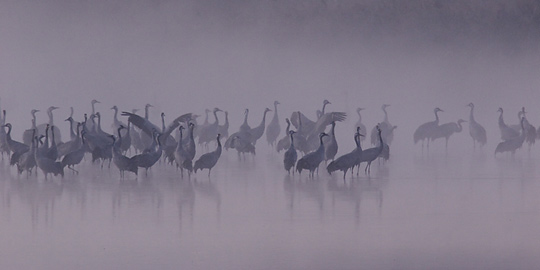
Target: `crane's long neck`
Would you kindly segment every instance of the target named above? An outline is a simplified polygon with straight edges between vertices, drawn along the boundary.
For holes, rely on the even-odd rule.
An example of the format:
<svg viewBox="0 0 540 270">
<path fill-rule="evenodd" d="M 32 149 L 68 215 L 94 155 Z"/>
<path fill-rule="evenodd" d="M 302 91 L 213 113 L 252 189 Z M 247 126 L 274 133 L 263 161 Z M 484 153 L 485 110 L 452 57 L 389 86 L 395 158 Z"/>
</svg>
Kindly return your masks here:
<svg viewBox="0 0 540 270">
<path fill-rule="evenodd" d="M 457 123 L 458 128 L 457 128 L 456 132 L 458 132 L 458 133 L 462 131 L 463 127 L 462 129 L 462 123 L 463 122 L 459 121 Z"/>
<path fill-rule="evenodd" d="M 190 131 L 189 136 L 190 134 L 190 140 L 194 141 L 194 125 L 191 125 L 190 127 Z"/>
<path fill-rule="evenodd" d="M 163 114 L 161 115 L 162 125 L 162 133 L 164 133 L 166 128 L 165 125 L 165 118 L 164 120 L 165 115 Z"/>
<path fill-rule="evenodd" d="M 263 118 L 260 125 L 263 126 L 265 126 L 265 120 L 268 110 L 265 110 L 263 114 Z"/>
<path fill-rule="evenodd" d="M 245 125 L 249 124 L 247 122 L 249 112 L 246 111 L 245 113 L 244 120 L 243 124 Z"/>
<path fill-rule="evenodd" d="M 378 146 L 381 151 L 383 147 L 382 131 L 380 129 L 378 133 L 379 141 L 380 145 Z"/>
<path fill-rule="evenodd" d="M 294 133 L 290 133 L 289 137 L 290 135 L 290 140 L 291 144 L 290 145 L 290 149 L 294 149 L 294 141 L 293 137 Z"/>
<path fill-rule="evenodd" d="M 70 107 L 70 117 L 73 117 L 74 113 L 74 111 L 73 107 Z"/>
<path fill-rule="evenodd" d="M 324 155 L 324 151 L 325 151 L 324 147 L 323 138 L 325 136 L 320 136 L 320 145 L 318 149 L 317 150 L 318 153 L 322 153 L 322 155 Z"/>
<path fill-rule="evenodd" d="M 98 118 L 97 129 L 99 132 L 102 132 L 101 125 L 101 118 L 99 114 L 97 117 Z"/>
<path fill-rule="evenodd" d="M 53 115 L 52 110 L 49 110 L 48 113 L 49 119 L 49 123 L 52 127 L 53 123 Z"/>
<path fill-rule="evenodd" d="M 148 120 L 149 118 L 149 106 L 145 106 L 145 119 Z"/>
<path fill-rule="evenodd" d="M 469 121 L 471 122 L 475 121 L 474 118 L 474 114 L 473 110 L 474 112 L 474 108 L 472 105 L 471 107 Z M 501 120 L 502 118 L 502 110 L 501 112 Z"/>
<path fill-rule="evenodd" d="M 362 121 L 361 111 L 359 109 L 357 112 L 358 118 L 358 122 L 361 123 Z"/>
<path fill-rule="evenodd" d="M 386 107 L 383 107 L 382 109 L 384 113 L 384 122 L 389 123 L 388 116 L 386 109 Z"/>
<path fill-rule="evenodd" d="M 503 126 L 505 125 L 503 117 L 503 111 L 501 108 L 500 113 L 500 115 L 498 120 L 498 124 Z"/>
<path fill-rule="evenodd" d="M 51 144 L 52 146 L 56 146 L 55 137 L 54 130 L 54 126 L 51 126 L 51 140 L 52 138 Z"/>
<path fill-rule="evenodd" d="M 118 137 L 118 145 L 122 145 L 122 141 L 121 130 L 123 128 L 119 128 L 117 129 Z"/>
<path fill-rule="evenodd" d="M 285 122 L 287 123 L 286 132 L 286 134 L 289 134 L 290 128 L 290 124 L 291 126 L 290 121 Z"/>
<path fill-rule="evenodd" d="M 205 119 L 203 125 L 205 125 L 209 123 L 208 120 L 209 122 L 209 110 L 205 110 Z"/>
<path fill-rule="evenodd" d="M 438 125 L 439 122 L 438 111 L 435 111 L 435 115 L 436 119 L 435 121 Z"/>
<path fill-rule="evenodd" d="M 323 114 L 324 116 L 325 112 L 325 108 L 328 103 L 324 102 L 326 103 L 323 103 L 323 105 L 321 113 L 321 118 Z"/>
<path fill-rule="evenodd" d="M 183 136 L 183 132 L 182 128 L 179 128 L 179 138 L 177 146 L 177 149 L 181 149 L 182 145 Z"/>
<path fill-rule="evenodd" d="M 32 128 L 36 128 L 35 124 L 36 122 L 36 117 L 35 112 L 32 112 L 32 125 L 33 123 Z"/>
<path fill-rule="evenodd" d="M 11 137 L 11 132 L 12 128 L 11 125 L 7 125 L 8 130 L 6 136 L 7 134 L 7 140 L 11 141 L 12 140 Z"/>
<path fill-rule="evenodd" d="M 48 132 L 49 134 L 49 128 L 51 127 L 47 126 L 46 129 L 45 133 L 45 137 L 44 148 L 46 148 L 46 150 L 49 146 L 49 137 Z"/>
<path fill-rule="evenodd" d="M 214 125 L 218 125 L 219 124 L 219 120 L 217 116 L 217 111 L 215 110 L 214 109 L 213 113 L 215 120 Z"/>
<path fill-rule="evenodd" d="M 116 125 L 119 121 L 117 117 L 118 113 L 118 109 L 117 107 L 113 107 L 114 112 L 114 116 L 113 120 L 114 118 L 114 122 Z"/>
<path fill-rule="evenodd" d="M 333 123 L 331 129 L 331 131 L 332 137 L 336 138 L 335 137 L 335 123 Z"/>
<path fill-rule="evenodd" d="M 73 138 L 75 137 L 75 132 L 73 130 L 73 121 L 74 121 L 71 117 L 69 118 L 68 119 L 68 120 L 70 124 L 70 137 Z M 78 126 L 77 128 L 77 137 L 78 135 Z"/>
<path fill-rule="evenodd" d="M 218 136 L 217 139 L 217 147 L 216 152 L 218 156 L 220 156 L 222 151 L 222 146 L 220 140 L 220 136 Z"/>
<path fill-rule="evenodd" d="M 225 122 L 224 126 L 227 126 L 228 128 L 229 125 L 228 112 L 225 112 Z"/>
<path fill-rule="evenodd" d="M 301 128 L 303 127 L 302 125 L 301 118 L 302 116 L 300 112 L 298 110 L 297 115 L 298 113 L 298 131 L 299 133 L 304 130 Z"/>
<path fill-rule="evenodd" d="M 92 114 L 95 114 L 95 104 L 93 101 L 91 104 L 92 110 Z"/>
</svg>

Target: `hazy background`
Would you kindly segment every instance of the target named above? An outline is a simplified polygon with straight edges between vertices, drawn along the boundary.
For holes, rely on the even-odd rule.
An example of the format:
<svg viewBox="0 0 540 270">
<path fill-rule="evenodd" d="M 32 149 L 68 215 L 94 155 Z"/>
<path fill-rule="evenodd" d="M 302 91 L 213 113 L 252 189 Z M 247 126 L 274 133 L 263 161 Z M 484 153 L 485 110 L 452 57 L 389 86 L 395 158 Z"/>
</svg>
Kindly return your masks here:
<svg viewBox="0 0 540 270">
<path fill-rule="evenodd" d="M 374 122 L 382 118 L 379 108 L 382 103 L 392 104 L 394 117 L 400 117 L 398 124 L 411 120 L 413 126 L 431 119 L 432 109 L 437 106 L 455 113 L 449 121 L 468 116 L 462 106 L 472 101 L 476 103 L 479 122 L 496 121 L 496 109 L 503 105 L 513 117 L 521 106 L 531 107 L 530 122 L 540 122 L 540 113 L 533 109 L 540 97 L 540 58 L 538 45 L 540 38 L 540 1 L 434 1 L 428 0 L 406 1 L 209 1 L 0 1 L 0 85 L 2 105 L 15 115 L 22 114 L 29 127 L 29 109 L 55 105 L 63 108 L 55 113 L 62 119 L 69 113 L 68 106 L 75 106 L 79 117 L 90 110 L 89 100 L 102 100 L 101 111 L 107 111 L 114 103 L 122 109 L 142 108 L 147 101 L 158 107 L 152 112 L 157 116 L 162 110 L 174 115 L 189 111 L 202 113 L 204 108 L 218 106 L 231 112 L 231 118 L 239 118 L 232 126 L 239 125 L 244 107 L 251 108 L 257 122 L 264 107 L 272 105 L 274 99 L 280 100 L 287 115 L 293 110 L 314 110 L 320 107 L 324 98 L 334 103 L 332 110 L 348 111 L 353 117 L 356 106 L 366 107 L 364 119 Z M 38 119 L 46 120 L 43 113 Z"/>
</svg>

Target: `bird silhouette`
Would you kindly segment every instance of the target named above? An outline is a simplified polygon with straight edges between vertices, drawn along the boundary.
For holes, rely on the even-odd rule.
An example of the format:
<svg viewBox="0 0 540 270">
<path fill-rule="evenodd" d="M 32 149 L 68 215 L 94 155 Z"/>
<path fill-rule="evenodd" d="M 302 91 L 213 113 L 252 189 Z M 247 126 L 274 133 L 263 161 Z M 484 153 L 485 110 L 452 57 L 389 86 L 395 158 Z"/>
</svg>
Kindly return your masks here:
<svg viewBox="0 0 540 270">
<path fill-rule="evenodd" d="M 435 121 L 431 121 L 423 124 L 418 127 L 415 131 L 413 137 L 415 145 L 418 141 L 422 141 L 422 150 L 424 146 L 424 141 L 428 140 L 427 141 L 427 146 L 429 150 L 429 140 L 432 135 L 435 131 L 436 129 L 439 125 L 439 121 L 438 112 L 444 111 L 437 107 L 434 110 L 435 117 Z"/>
<path fill-rule="evenodd" d="M 296 169 L 300 175 L 303 169 L 308 170 L 311 177 L 314 177 L 314 172 L 318 167 L 320 163 L 324 160 L 325 156 L 325 152 L 323 140 L 323 137 L 328 136 L 326 133 L 322 132 L 319 136 L 320 145 L 318 149 L 305 155 L 305 156 L 298 160 L 296 165 Z"/>
<path fill-rule="evenodd" d="M 466 105 L 470 107 L 469 126 L 469 133 L 473 140 L 473 148 L 477 147 L 476 146 L 476 142 L 480 143 L 480 147 L 482 147 L 486 144 L 487 140 L 486 132 L 483 126 L 476 122 L 474 116 L 474 105 L 472 102 Z"/>
<path fill-rule="evenodd" d="M 274 113 L 273 117 L 268 126 L 266 130 L 266 138 L 269 145 L 273 147 L 281 131 L 281 128 L 279 122 L 277 105 L 281 104 L 278 101 L 274 101 Z"/>
<path fill-rule="evenodd" d="M 210 177 L 211 170 L 217 163 L 221 155 L 222 150 L 222 146 L 220 140 L 220 134 L 218 134 L 216 139 L 217 141 L 217 146 L 216 150 L 205 154 L 201 155 L 194 165 L 194 169 L 195 173 L 199 170 L 207 169 L 209 170 L 208 175 Z"/>
<path fill-rule="evenodd" d="M 284 157 L 284 167 L 286 171 L 290 174 L 290 170 L 293 168 L 296 163 L 297 159 L 297 152 L 294 146 L 294 141 L 293 136 L 295 132 L 295 131 L 290 130 L 289 133 L 290 141 L 290 145 L 287 151 L 285 152 Z M 293 170 L 293 175 L 294 173 L 294 168 Z"/>
</svg>

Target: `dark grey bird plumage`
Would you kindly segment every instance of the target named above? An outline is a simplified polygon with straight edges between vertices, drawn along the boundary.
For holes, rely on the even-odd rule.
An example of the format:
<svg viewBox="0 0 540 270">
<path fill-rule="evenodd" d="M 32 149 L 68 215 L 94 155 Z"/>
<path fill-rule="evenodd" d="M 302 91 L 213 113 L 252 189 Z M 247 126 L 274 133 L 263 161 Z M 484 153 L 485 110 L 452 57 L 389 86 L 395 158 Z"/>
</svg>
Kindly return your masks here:
<svg viewBox="0 0 540 270">
<path fill-rule="evenodd" d="M 305 169 L 309 171 L 311 176 L 314 176 L 314 172 L 318 167 L 320 163 L 324 160 L 325 156 L 325 152 L 323 140 L 323 137 L 328 136 L 325 132 L 319 134 L 320 145 L 318 149 L 305 155 L 305 156 L 298 160 L 297 164 L 296 165 L 296 169 L 300 174 L 303 169 Z"/>
<path fill-rule="evenodd" d="M 199 170 L 208 169 L 209 171 L 208 175 L 210 176 L 211 170 L 217 163 L 221 155 L 222 150 L 222 146 L 220 140 L 220 134 L 218 134 L 217 137 L 217 146 L 216 150 L 202 155 L 199 158 L 195 163 L 193 168 L 195 173 Z"/>
</svg>

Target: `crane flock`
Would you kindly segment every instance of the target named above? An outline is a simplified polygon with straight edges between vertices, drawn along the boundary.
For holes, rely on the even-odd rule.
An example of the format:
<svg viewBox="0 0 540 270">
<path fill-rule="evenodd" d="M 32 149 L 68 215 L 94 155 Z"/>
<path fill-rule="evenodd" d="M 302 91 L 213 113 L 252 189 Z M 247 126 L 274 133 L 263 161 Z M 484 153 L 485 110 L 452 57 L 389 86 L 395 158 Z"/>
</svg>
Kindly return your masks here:
<svg viewBox="0 0 540 270">
<path fill-rule="evenodd" d="M 352 173 L 355 167 L 359 176 L 360 164 L 365 163 L 364 173 L 370 175 L 372 162 L 379 158 L 387 161 L 390 157 L 390 148 L 397 126 L 390 124 L 387 109 L 390 105 L 384 104 L 380 107 L 384 114 L 383 120 L 373 127 L 369 137 L 373 148 L 363 149 L 361 143 L 367 135 L 366 126 L 362 123 L 361 108 L 356 108 L 357 118 L 353 139 L 356 146 L 345 154 L 340 155 L 335 131 L 347 117 L 346 112 L 327 112 L 327 107 L 331 102 L 324 99 L 322 109 L 316 111 L 316 119 L 312 120 L 303 112 L 295 111 L 285 120 L 286 126 L 283 135 L 278 110 L 279 101 L 273 102 L 273 109 L 264 108 L 260 125 L 252 128 L 248 123 L 249 109 L 245 109 L 243 121 L 236 132 L 229 135 L 229 113 L 219 108 L 206 109 L 203 124 L 197 124 L 198 114 L 186 113 L 175 118 L 167 125 L 165 113 L 161 113 L 161 127 L 151 122 L 149 118 L 150 103 L 144 106 L 144 116 L 137 115 L 137 110 L 122 111 L 115 105 L 110 108 L 114 111 L 110 134 L 102 126 L 102 115 L 95 107 L 102 102 L 94 99 L 90 102 L 92 111 L 76 122 L 72 106 L 66 121 L 69 125 L 69 140 L 65 142 L 52 114 L 60 107 L 51 106 L 46 110 L 48 121 L 37 125 L 38 109 L 31 109 L 30 114 L 31 127 L 23 131 L 21 141 L 12 138 L 12 129 L 22 129 L 20 125 L 8 121 L 7 113 L 4 109 L 0 117 L 0 154 L 9 157 L 9 166 L 16 166 L 19 174 L 26 173 L 30 175 L 40 170 L 46 179 L 51 175 L 63 177 L 65 167 L 78 175 L 77 167 L 87 157 L 94 163 L 98 163 L 101 168 L 114 166 L 119 170 L 121 179 L 128 172 L 138 175 L 140 169 L 144 169 L 146 175 L 157 163 L 170 164 L 180 170 L 181 177 L 190 176 L 200 170 L 207 169 L 209 178 L 213 168 L 217 165 L 222 154 L 222 146 L 225 150 L 236 149 L 240 161 L 256 154 L 257 141 L 266 133 L 267 145 L 278 153 L 285 151 L 282 159 L 285 171 L 290 174 L 300 173 L 307 169 L 311 178 L 318 174 L 320 164 L 325 160 L 326 171 L 330 174 L 342 170 L 344 180 L 348 171 Z M 425 145 L 429 149 L 430 142 L 444 138 L 447 152 L 450 137 L 463 131 L 462 123 L 467 123 L 474 147 L 484 147 L 487 141 L 486 129 L 474 119 L 474 103 L 469 103 L 470 112 L 468 121 L 459 118 L 456 122 L 439 124 L 439 113 L 444 111 L 438 107 L 432 110 L 436 119 L 420 125 L 413 134 L 413 144 L 422 143 L 422 153 Z M 498 124 L 501 142 L 496 146 L 495 155 L 507 152 L 513 154 L 526 142 L 531 147 L 540 133 L 526 118 L 526 112 L 524 107 L 517 113 L 519 125 L 507 125 L 503 118 L 503 108 L 498 108 Z M 271 121 L 266 125 L 267 113 L 274 111 Z M 220 114 L 224 114 L 224 122 L 220 123 Z M 217 147 L 212 150 L 208 149 L 215 142 Z M 211 112 L 214 120 L 208 119 Z"/>
</svg>

